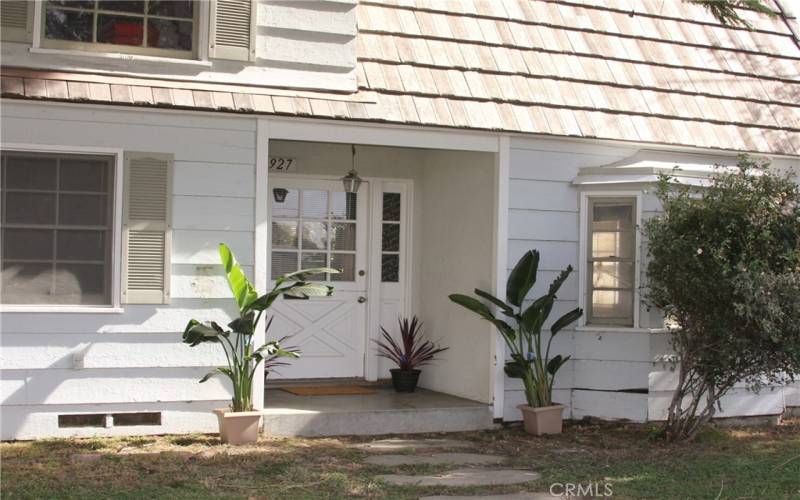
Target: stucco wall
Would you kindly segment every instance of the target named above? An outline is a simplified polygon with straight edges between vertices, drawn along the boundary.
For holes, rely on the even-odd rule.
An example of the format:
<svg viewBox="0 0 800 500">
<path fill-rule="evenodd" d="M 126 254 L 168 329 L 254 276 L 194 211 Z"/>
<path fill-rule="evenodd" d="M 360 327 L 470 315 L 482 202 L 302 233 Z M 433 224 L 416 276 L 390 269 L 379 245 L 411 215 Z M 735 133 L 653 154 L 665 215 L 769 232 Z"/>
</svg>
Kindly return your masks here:
<svg viewBox="0 0 800 500">
<path fill-rule="evenodd" d="M 421 187 L 418 189 L 423 205 L 421 258 L 420 313 L 426 324 L 427 335 L 449 347 L 440 360 L 424 368 L 421 383 L 424 387 L 488 403 L 492 397 L 492 355 L 493 335 L 489 324 L 449 301 L 448 295 L 454 293 L 470 293 L 476 287 L 491 291 L 493 262 L 492 249 L 493 236 L 494 156 L 489 154 L 438 151 L 427 153 Z"/>
</svg>

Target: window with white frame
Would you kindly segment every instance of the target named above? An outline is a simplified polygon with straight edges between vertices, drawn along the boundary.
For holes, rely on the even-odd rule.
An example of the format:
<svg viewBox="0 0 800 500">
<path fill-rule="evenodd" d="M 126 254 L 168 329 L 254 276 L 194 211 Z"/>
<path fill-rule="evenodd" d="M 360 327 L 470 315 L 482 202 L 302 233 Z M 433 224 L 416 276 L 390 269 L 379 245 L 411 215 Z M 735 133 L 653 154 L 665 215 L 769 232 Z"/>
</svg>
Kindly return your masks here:
<svg viewBox="0 0 800 500">
<path fill-rule="evenodd" d="M 634 327 L 636 259 L 636 197 L 588 197 L 588 229 L 587 242 L 586 321 L 587 325 Z"/>
<path fill-rule="evenodd" d="M 159 1 L 155 0 L 124 0 L 120 1 L 104 0 L 45 0 L 42 5 L 41 46 L 47 48 L 86 50 L 98 52 L 118 52 L 180 58 L 193 58 L 197 52 L 199 2 L 188 0 Z"/>
<path fill-rule="evenodd" d="M 114 194 L 115 157 L 106 155 L 61 154 L 3 151 L 1 157 L 2 176 L 0 194 L 2 243 L 0 285 L 0 305 L 112 305 L 112 254 L 114 227 Z"/>
</svg>

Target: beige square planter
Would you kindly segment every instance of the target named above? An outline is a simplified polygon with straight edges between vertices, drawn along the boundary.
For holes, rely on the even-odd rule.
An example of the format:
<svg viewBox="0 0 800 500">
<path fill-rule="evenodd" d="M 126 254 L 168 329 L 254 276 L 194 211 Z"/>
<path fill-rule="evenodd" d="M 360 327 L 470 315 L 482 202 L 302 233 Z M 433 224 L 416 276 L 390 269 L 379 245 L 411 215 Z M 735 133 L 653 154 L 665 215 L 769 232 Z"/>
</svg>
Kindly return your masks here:
<svg viewBox="0 0 800 500">
<path fill-rule="evenodd" d="M 524 426 L 526 432 L 534 435 L 555 434 L 560 434 L 562 431 L 562 426 L 563 420 L 562 415 L 565 405 L 556 404 L 551 406 L 537 408 L 526 405 L 519 405 L 518 408 L 522 411 Z"/>
<path fill-rule="evenodd" d="M 227 408 L 213 410 L 218 417 L 220 438 L 223 443 L 236 444 L 247 444 L 256 443 L 258 439 L 261 417 L 261 411 L 233 412 Z"/>
</svg>

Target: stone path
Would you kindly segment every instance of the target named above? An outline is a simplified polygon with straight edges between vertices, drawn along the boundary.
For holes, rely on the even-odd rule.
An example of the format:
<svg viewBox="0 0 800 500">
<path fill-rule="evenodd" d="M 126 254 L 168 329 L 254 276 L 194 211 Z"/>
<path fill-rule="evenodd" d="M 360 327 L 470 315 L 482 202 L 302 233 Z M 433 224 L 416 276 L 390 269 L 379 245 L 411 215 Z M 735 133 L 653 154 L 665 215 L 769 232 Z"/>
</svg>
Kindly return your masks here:
<svg viewBox="0 0 800 500">
<path fill-rule="evenodd" d="M 471 442 L 446 439 L 385 439 L 351 445 L 351 447 L 364 450 L 380 452 L 385 451 L 395 451 L 405 449 L 421 450 L 422 449 L 449 448 L 459 448 L 472 446 Z"/>
<path fill-rule="evenodd" d="M 433 474 L 387 474 L 376 476 L 380 480 L 393 485 L 466 487 L 522 484 L 539 479 L 541 474 L 532 470 L 505 468 L 501 467 L 508 457 L 468 452 L 445 452 L 436 450 L 455 448 L 467 448 L 475 450 L 479 444 L 466 441 L 443 439 L 383 439 L 369 442 L 350 445 L 350 447 L 370 452 L 371 456 L 364 458 L 365 463 L 387 467 L 394 467 L 424 465 L 441 465 L 458 467 L 451 470 Z M 469 500 L 473 499 L 520 500 L 550 500 L 554 498 L 547 493 L 520 492 L 522 493 L 469 496 L 435 496 L 423 497 L 419 500 Z M 408 454 L 386 453 L 400 450 L 410 450 Z"/>
<path fill-rule="evenodd" d="M 395 455 L 391 454 L 370 456 L 363 461 L 366 463 L 376 465 L 389 466 L 412 465 L 494 465 L 499 464 L 505 461 L 507 457 L 492 455 L 486 455 L 471 453 L 436 453 L 428 455 Z"/>
<path fill-rule="evenodd" d="M 394 474 L 376 476 L 387 483 L 398 485 L 436 486 L 488 486 L 518 484 L 539 479 L 540 474 L 528 470 L 506 469 L 470 468 L 463 468 L 432 475 L 416 475 Z"/>
</svg>

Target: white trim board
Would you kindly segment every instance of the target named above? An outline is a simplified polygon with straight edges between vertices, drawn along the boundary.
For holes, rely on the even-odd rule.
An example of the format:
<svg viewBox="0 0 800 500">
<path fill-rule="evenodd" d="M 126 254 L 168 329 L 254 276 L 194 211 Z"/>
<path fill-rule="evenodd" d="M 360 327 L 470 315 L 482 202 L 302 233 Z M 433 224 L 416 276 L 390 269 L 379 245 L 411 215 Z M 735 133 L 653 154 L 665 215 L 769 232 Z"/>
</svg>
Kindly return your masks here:
<svg viewBox="0 0 800 500">
<path fill-rule="evenodd" d="M 75 305 L 0 305 L 0 312 L 7 313 L 47 313 L 51 312 L 60 313 L 122 313 L 123 309 L 121 304 L 122 244 L 122 213 L 124 168 L 123 170 L 124 154 L 123 149 L 94 147 L 54 145 L 14 143 L 2 142 L 0 146 L 0 150 L 41 153 L 87 154 L 106 155 L 114 156 L 114 197 L 113 206 L 111 266 L 112 277 L 111 282 L 111 304 L 95 306 Z"/>
</svg>

